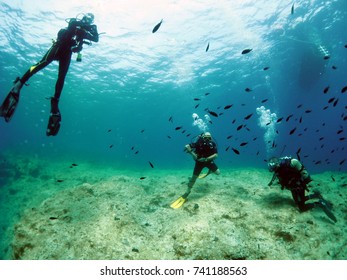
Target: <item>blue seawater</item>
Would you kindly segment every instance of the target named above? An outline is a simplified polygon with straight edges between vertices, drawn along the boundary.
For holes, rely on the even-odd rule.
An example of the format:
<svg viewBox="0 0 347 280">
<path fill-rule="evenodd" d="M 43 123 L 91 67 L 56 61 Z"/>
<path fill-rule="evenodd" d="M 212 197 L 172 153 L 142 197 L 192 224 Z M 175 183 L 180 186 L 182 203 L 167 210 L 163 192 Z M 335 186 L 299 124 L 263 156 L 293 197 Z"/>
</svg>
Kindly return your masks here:
<svg viewBox="0 0 347 280">
<path fill-rule="evenodd" d="M 55 138 L 45 136 L 50 107 L 49 100 L 53 93 L 59 64 L 54 62 L 31 78 L 27 87 L 23 87 L 18 108 L 10 124 L 0 120 L 0 153 L 42 157 L 56 161 L 62 158 L 76 162 L 83 161 L 112 165 L 118 168 L 150 169 L 149 161 L 158 169 L 171 169 L 192 168 L 192 161 L 183 151 L 183 147 L 204 130 L 210 131 L 218 144 L 219 153 L 218 164 L 221 169 L 246 166 L 266 168 L 266 161 L 270 156 L 289 155 L 299 157 L 311 173 L 329 170 L 346 171 L 346 120 L 347 92 L 341 93 L 347 83 L 347 36 L 345 30 L 347 23 L 347 2 L 343 0 L 289 1 L 274 0 L 240 1 L 222 0 L 160 1 L 83 1 L 83 5 L 77 1 L 0 1 L 1 24 L 0 29 L 0 93 L 1 103 L 9 91 L 16 76 L 22 76 L 29 67 L 39 61 L 49 48 L 59 29 L 66 26 L 65 18 L 81 17 L 81 13 L 93 12 L 100 34 L 100 42 L 84 47 L 82 62 L 76 62 L 74 54 L 60 101 L 62 120 L 60 132 Z M 262 105 L 273 118 L 261 128 L 257 111 Z M 193 114 L 197 114 L 205 129 L 194 124 Z M 163 22 L 157 32 L 152 33 L 152 29 L 163 18 Z M 244 49 L 251 49 L 250 53 L 242 54 Z"/>
</svg>

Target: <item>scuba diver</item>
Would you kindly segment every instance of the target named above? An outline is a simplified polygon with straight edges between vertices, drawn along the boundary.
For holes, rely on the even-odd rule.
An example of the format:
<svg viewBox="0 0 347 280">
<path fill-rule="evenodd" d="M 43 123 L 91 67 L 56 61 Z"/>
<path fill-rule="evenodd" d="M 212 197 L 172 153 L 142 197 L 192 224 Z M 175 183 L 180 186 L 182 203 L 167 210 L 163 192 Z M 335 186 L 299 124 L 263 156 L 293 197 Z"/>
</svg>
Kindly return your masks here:
<svg viewBox="0 0 347 280">
<path fill-rule="evenodd" d="M 99 35 L 97 31 L 97 26 L 93 24 L 94 20 L 94 16 L 91 12 L 83 15 L 81 20 L 74 18 L 68 19 L 68 25 L 66 28 L 60 29 L 57 35 L 57 39 L 53 43 L 51 47 L 43 57 L 40 62 L 30 67 L 26 73 L 21 78 L 17 77 L 12 88 L 0 108 L 0 116 L 5 118 L 6 123 L 10 121 L 14 113 L 19 101 L 20 90 L 32 76 L 52 62 L 54 60 L 59 61 L 59 67 L 58 78 L 55 87 L 55 93 L 53 97 L 51 97 L 51 110 L 46 133 L 47 136 L 56 136 L 60 128 L 61 116 L 58 106 L 61 93 L 63 88 L 66 75 L 68 71 L 71 60 L 72 53 L 78 53 L 77 61 L 81 61 L 81 52 L 83 44 L 91 45 L 90 41 L 97 42 L 99 41 Z"/>
<path fill-rule="evenodd" d="M 188 183 L 188 187 L 186 192 L 179 198 L 170 205 L 174 209 L 180 208 L 186 201 L 188 196 L 191 192 L 191 190 L 196 181 L 197 178 L 204 178 L 212 172 L 219 176 L 220 171 L 214 161 L 218 156 L 216 143 L 212 140 L 212 136 L 209 132 L 205 132 L 198 136 L 198 139 L 193 143 L 185 145 L 185 152 L 189 153 L 194 158 L 195 164 L 193 174 Z M 208 173 L 203 175 L 199 176 L 204 167 L 208 168 Z"/>
<path fill-rule="evenodd" d="M 306 196 L 304 191 L 309 191 L 309 187 L 313 186 L 309 184 L 313 181 L 312 180 L 309 174 L 303 165 L 297 159 L 286 156 L 280 158 L 274 157 L 268 160 L 268 167 L 270 172 L 274 172 L 272 179 L 268 185 L 271 186 L 276 178 L 277 178 L 282 189 L 286 189 L 290 190 L 295 203 L 298 207 L 301 212 L 307 211 L 315 207 L 320 207 L 331 220 L 338 222 L 331 210 L 332 208 L 332 204 L 323 198 L 319 191 L 315 191 L 311 194 Z M 312 199 L 318 199 L 318 201 L 310 203 L 305 202 Z"/>
</svg>

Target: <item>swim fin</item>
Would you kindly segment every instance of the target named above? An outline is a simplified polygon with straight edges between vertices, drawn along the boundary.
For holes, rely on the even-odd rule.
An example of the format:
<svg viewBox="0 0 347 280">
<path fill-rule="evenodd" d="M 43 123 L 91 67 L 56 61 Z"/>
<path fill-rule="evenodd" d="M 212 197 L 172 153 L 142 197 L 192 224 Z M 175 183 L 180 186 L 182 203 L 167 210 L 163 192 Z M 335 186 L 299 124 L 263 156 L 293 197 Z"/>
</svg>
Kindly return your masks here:
<svg viewBox="0 0 347 280">
<path fill-rule="evenodd" d="M 12 90 L 11 90 L 5 99 L 3 103 L 0 108 L 0 116 L 5 118 L 5 121 L 8 122 L 10 121 L 16 109 L 17 105 L 19 101 L 19 93 L 16 93 Z"/>
<path fill-rule="evenodd" d="M 208 172 L 204 174 L 201 174 L 197 177 L 200 179 L 202 179 L 208 176 L 211 172 L 209 170 Z"/>
<path fill-rule="evenodd" d="M 208 176 L 211 172 L 210 168 L 209 170 L 208 168 L 208 172 L 203 174 L 201 174 L 197 177 L 200 179 L 202 179 Z"/>
<path fill-rule="evenodd" d="M 332 206 L 329 202 L 323 199 L 320 199 L 319 201 L 319 205 L 328 217 L 336 223 L 337 221 L 337 219 L 334 214 L 333 214 L 331 210 Z"/>
<path fill-rule="evenodd" d="M 47 136 L 56 136 L 58 133 L 60 128 L 61 116 L 59 112 L 54 114 L 52 112 L 49 119 L 47 130 L 46 133 Z"/>
<path fill-rule="evenodd" d="M 170 207 L 174 209 L 178 209 L 179 208 L 185 203 L 187 199 L 181 196 L 182 197 L 180 197 L 175 201 L 172 203 L 171 203 Z"/>
</svg>

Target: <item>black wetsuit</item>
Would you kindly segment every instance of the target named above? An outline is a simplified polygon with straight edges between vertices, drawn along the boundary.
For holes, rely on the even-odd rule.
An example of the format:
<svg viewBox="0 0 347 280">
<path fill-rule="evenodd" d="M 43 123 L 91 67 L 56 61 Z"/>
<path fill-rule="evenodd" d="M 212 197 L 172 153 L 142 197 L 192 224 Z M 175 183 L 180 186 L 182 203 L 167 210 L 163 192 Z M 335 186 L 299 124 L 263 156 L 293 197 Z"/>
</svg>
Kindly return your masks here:
<svg viewBox="0 0 347 280">
<path fill-rule="evenodd" d="M 197 141 L 194 143 L 190 144 L 190 145 L 193 150 L 197 155 L 197 159 L 204 158 L 206 158 L 212 155 L 217 153 L 217 147 L 215 143 L 211 140 L 205 139 L 201 137 L 199 137 Z M 193 173 L 195 176 L 199 176 L 199 175 L 204 167 L 208 167 L 210 171 L 215 172 L 218 168 L 214 161 L 201 162 L 197 160 L 195 160 L 195 165 Z"/>
<path fill-rule="evenodd" d="M 59 72 L 57 82 L 56 82 L 54 98 L 58 101 L 60 97 L 63 88 L 66 75 L 68 71 L 71 60 L 72 52 L 81 52 L 84 39 L 93 41 L 98 43 L 99 37 L 96 25 L 85 25 L 81 20 L 71 19 L 69 23 L 67 28 L 63 28 L 58 32 L 57 39 L 53 44 L 51 48 L 49 49 L 40 62 L 30 67 L 20 80 L 23 84 L 29 80 L 29 78 L 55 60 L 59 61 Z"/>
<path fill-rule="evenodd" d="M 300 211 L 306 211 L 314 207 L 316 203 L 305 203 L 308 199 L 316 198 L 314 194 L 309 196 L 305 196 L 305 191 L 308 190 L 307 185 L 312 179 L 308 176 L 307 178 L 303 178 L 301 173 L 304 169 L 303 165 L 301 170 L 297 170 L 297 169 L 291 166 L 291 157 L 286 157 L 281 159 L 279 167 L 276 169 L 275 174 L 279 181 L 282 187 L 287 189 L 291 191 L 294 200 Z"/>
</svg>

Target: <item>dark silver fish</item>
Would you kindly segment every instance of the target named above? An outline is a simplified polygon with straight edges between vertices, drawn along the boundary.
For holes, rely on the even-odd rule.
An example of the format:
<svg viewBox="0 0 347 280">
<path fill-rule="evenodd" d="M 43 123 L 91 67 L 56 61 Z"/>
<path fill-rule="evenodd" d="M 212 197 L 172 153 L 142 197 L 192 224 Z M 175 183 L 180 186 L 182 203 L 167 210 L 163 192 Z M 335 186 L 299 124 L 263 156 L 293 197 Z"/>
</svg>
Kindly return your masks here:
<svg viewBox="0 0 347 280">
<path fill-rule="evenodd" d="M 238 155 L 241 153 L 237 150 L 238 149 L 233 148 L 232 147 L 233 152 Z"/>
<path fill-rule="evenodd" d="M 158 30 L 160 27 L 163 21 L 163 19 L 153 28 L 152 33 L 155 33 L 157 30 L 158 32 Z"/>
<path fill-rule="evenodd" d="M 210 44 L 208 42 L 208 44 L 205 51 L 207 52 L 209 49 Z"/>
<path fill-rule="evenodd" d="M 208 110 L 208 113 L 215 117 L 218 117 L 218 114 L 215 112 Z"/>
<path fill-rule="evenodd" d="M 295 10 L 294 3 L 291 8 L 291 13 L 293 16 L 294 12 L 294 8 Z"/>
<path fill-rule="evenodd" d="M 252 113 L 248 115 L 243 119 L 247 120 L 251 118 L 253 114 L 254 113 Z"/>
<path fill-rule="evenodd" d="M 252 51 L 252 49 L 244 49 L 241 54 L 246 54 Z"/>
</svg>

